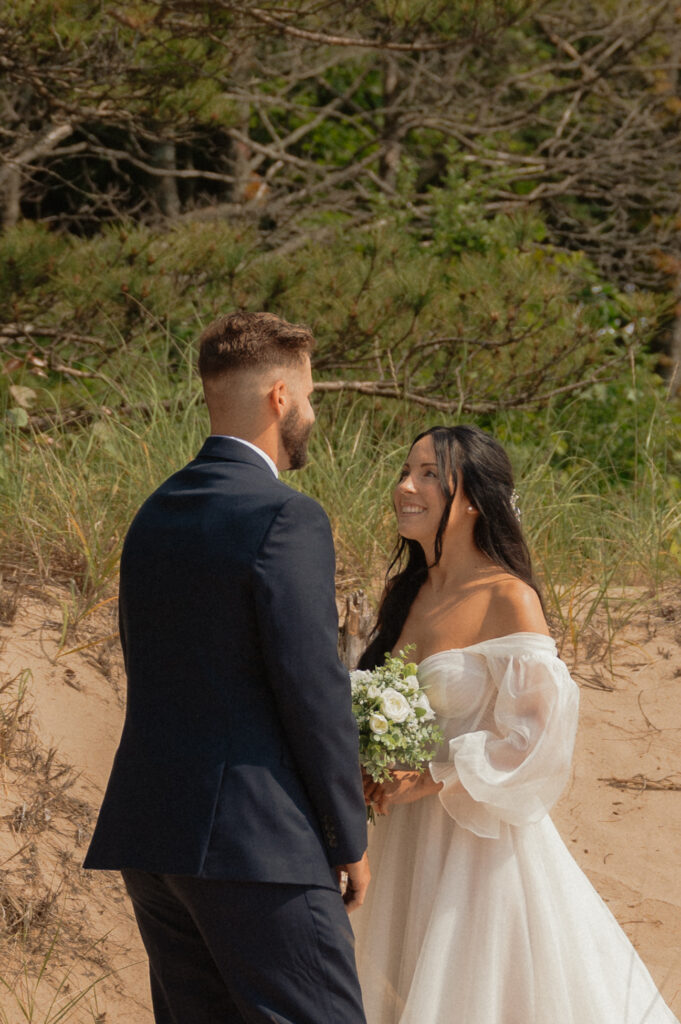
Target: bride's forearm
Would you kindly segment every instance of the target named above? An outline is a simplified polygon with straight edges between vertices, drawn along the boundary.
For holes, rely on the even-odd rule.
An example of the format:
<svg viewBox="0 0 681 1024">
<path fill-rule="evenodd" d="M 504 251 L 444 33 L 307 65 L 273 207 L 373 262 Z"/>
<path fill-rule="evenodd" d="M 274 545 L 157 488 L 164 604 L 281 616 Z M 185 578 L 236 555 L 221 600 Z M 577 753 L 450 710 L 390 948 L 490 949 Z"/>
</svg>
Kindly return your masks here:
<svg viewBox="0 0 681 1024">
<path fill-rule="evenodd" d="M 421 772 L 412 771 L 396 772 L 394 783 L 386 785 L 386 789 L 389 793 L 389 802 L 397 804 L 412 802 L 434 794 L 442 788 L 443 784 L 434 780 L 430 772 L 426 770 Z"/>
</svg>

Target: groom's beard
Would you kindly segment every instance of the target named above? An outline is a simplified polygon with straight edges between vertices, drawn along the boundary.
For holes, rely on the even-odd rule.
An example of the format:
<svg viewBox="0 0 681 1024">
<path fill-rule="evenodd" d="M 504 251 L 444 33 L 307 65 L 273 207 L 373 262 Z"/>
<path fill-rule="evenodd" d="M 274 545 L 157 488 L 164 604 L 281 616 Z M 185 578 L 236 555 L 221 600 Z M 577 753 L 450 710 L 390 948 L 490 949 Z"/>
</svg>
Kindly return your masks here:
<svg viewBox="0 0 681 1024">
<path fill-rule="evenodd" d="M 307 463 L 307 453 L 309 438 L 312 429 L 313 423 L 303 421 L 300 411 L 297 407 L 292 407 L 285 415 L 281 421 L 280 430 L 281 441 L 289 460 L 289 468 L 293 470 L 302 468 Z"/>
</svg>

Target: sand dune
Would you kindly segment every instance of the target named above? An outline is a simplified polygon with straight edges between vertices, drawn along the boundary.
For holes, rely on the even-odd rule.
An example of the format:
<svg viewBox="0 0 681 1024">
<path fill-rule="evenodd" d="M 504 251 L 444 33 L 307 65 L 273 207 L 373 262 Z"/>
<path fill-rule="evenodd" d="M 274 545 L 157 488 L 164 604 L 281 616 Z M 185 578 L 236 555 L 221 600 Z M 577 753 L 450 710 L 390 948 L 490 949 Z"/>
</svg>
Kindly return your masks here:
<svg viewBox="0 0 681 1024">
<path fill-rule="evenodd" d="M 0 763 L 1 826 L 0 833 L 0 976 L 13 979 L 27 953 L 33 980 L 57 930 L 45 977 L 38 987 L 37 1002 L 44 1007 L 69 971 L 61 999 L 70 998 L 97 982 L 67 1019 L 72 1022 L 152 1022 L 144 957 L 121 885 L 116 874 L 82 872 L 80 864 L 118 740 L 123 715 L 121 663 L 115 639 L 103 639 L 114 631 L 111 606 L 85 619 L 60 649 L 62 627 L 58 593 L 49 598 L 23 598 L 13 623 L 0 628 L 0 704 L 7 707 L 20 677 L 27 684 L 20 717 L 14 728 L 12 745 Z M 596 627 L 584 632 L 577 657 L 567 647 L 562 653 L 582 688 L 581 722 L 572 780 L 553 816 L 573 854 L 625 928 L 675 1012 L 681 1016 L 681 589 L 650 598 L 609 648 Z M 4 992 L 0 1004 L 7 1014 L 17 1006 L 12 996 Z"/>
</svg>

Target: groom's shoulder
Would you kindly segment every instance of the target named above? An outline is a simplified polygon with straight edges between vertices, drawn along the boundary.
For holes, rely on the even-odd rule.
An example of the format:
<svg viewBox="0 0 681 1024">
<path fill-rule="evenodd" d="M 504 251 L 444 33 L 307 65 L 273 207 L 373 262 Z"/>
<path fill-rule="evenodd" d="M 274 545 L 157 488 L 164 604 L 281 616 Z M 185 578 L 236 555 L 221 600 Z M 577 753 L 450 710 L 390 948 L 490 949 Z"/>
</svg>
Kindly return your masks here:
<svg viewBox="0 0 681 1024">
<path fill-rule="evenodd" d="M 317 500 L 283 480 L 272 476 L 266 489 L 267 497 L 267 504 L 275 517 L 280 515 L 285 518 L 298 519 L 315 522 L 321 520 L 328 522 L 328 518 L 324 509 Z"/>
<path fill-rule="evenodd" d="M 243 462 L 210 462 L 194 459 L 172 474 L 155 489 L 142 504 L 135 518 L 181 512 L 191 518 L 193 513 L 206 512 L 209 507 L 219 508 L 230 521 L 245 518 L 262 525 L 279 518 L 291 523 L 322 524 L 328 527 L 329 522 L 325 511 L 316 500 L 275 475 L 264 464 Z"/>
<path fill-rule="evenodd" d="M 278 492 L 280 497 L 281 503 L 280 507 L 290 514 L 301 518 L 305 521 L 320 522 L 328 523 L 328 517 L 322 505 L 315 499 L 309 495 L 294 488 L 285 482 L 279 480 L 274 482 L 279 484 Z"/>
</svg>

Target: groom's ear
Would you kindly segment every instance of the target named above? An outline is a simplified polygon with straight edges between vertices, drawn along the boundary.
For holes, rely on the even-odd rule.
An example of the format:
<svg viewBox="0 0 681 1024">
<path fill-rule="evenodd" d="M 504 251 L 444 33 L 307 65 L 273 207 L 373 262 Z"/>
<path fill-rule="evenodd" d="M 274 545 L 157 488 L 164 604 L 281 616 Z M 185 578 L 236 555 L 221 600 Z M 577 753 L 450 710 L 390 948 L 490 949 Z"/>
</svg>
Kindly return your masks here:
<svg viewBox="0 0 681 1024">
<path fill-rule="evenodd" d="M 289 400 L 289 390 L 283 378 L 278 378 L 271 386 L 267 396 L 272 410 L 277 418 L 282 418 L 287 411 Z"/>
</svg>

